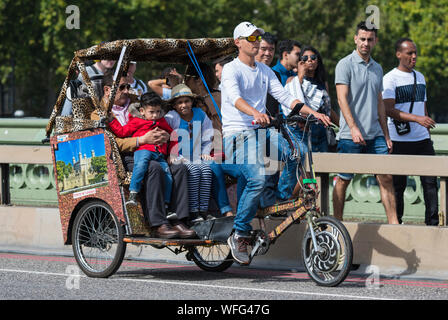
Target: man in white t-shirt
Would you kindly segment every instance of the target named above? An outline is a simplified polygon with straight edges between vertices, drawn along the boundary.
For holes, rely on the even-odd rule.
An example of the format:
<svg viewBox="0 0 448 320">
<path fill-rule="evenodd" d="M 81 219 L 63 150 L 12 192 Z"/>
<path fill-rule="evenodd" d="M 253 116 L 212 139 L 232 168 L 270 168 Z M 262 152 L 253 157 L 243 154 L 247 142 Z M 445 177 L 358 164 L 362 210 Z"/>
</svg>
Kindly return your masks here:
<svg viewBox="0 0 448 320">
<path fill-rule="evenodd" d="M 426 84 L 424 76 L 419 72 L 414 70 L 417 58 L 417 49 L 415 44 L 410 38 L 401 38 L 396 43 L 395 47 L 399 65 L 384 76 L 383 81 L 383 97 L 388 119 L 388 127 L 393 146 L 392 154 L 421 155 L 436 155 L 430 137 L 430 129 L 435 127 L 435 121 L 428 116 L 426 105 Z M 424 195 L 425 205 L 425 224 L 430 225 L 438 225 L 439 221 L 438 214 L 438 198 L 436 177 L 425 177 L 420 177 Z M 404 208 L 403 194 L 406 188 L 407 182 L 407 176 L 393 176 L 397 209 L 397 218 L 401 224 Z"/>
<path fill-rule="evenodd" d="M 281 103 L 292 108 L 301 101 L 296 100 L 285 90 L 272 70 L 265 64 L 256 62 L 255 58 L 260 46 L 261 36 L 265 31 L 248 22 L 242 22 L 234 30 L 234 40 L 239 52 L 238 57 L 224 66 L 221 79 L 222 97 L 221 109 L 223 126 L 224 146 L 226 153 L 226 163 L 222 164 L 223 172 L 228 171 L 234 173 L 235 167 L 244 177 L 247 182 L 240 197 L 234 222 L 234 233 L 229 237 L 228 242 L 235 260 L 241 264 L 248 264 L 250 261 L 247 250 L 247 238 L 250 234 L 251 227 L 250 223 L 256 213 L 261 195 L 265 186 L 265 168 L 262 160 L 267 138 L 271 138 L 271 155 L 276 152 L 272 148 L 273 141 L 278 141 L 277 148 L 287 151 L 288 147 L 282 137 L 273 137 L 275 130 L 258 130 L 270 123 L 270 118 L 266 113 L 266 97 L 268 92 Z M 307 106 L 303 106 L 301 112 L 311 113 L 328 125 L 331 121 L 325 115 L 317 113 Z M 228 163 L 233 161 L 237 163 Z"/>
</svg>

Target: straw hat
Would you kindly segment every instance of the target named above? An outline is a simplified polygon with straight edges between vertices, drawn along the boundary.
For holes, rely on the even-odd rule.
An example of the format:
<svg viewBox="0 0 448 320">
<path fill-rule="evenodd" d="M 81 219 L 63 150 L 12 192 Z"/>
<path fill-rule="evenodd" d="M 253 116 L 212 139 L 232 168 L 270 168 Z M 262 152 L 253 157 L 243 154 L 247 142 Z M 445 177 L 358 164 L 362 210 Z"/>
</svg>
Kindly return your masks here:
<svg viewBox="0 0 448 320">
<path fill-rule="evenodd" d="M 172 88 L 171 94 L 171 98 L 169 101 L 169 103 L 173 103 L 177 98 L 184 97 L 189 97 L 193 99 L 197 97 L 197 95 L 193 93 L 189 87 L 187 85 L 183 84 L 179 84 Z"/>
</svg>

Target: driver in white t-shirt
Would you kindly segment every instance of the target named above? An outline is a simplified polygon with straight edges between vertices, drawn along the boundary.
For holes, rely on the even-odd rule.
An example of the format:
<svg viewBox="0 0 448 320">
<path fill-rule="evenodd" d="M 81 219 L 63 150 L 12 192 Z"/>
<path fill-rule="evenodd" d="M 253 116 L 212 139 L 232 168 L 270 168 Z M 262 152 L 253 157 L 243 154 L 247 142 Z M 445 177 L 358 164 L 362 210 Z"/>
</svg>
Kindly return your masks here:
<svg viewBox="0 0 448 320">
<path fill-rule="evenodd" d="M 250 224 L 257 211 L 259 201 L 265 186 L 265 170 L 264 163 L 256 160 L 263 159 L 263 152 L 266 146 L 266 142 L 270 137 L 271 155 L 276 154 L 276 150 L 272 150 L 274 141 L 278 141 L 274 147 L 287 152 L 289 148 L 281 136 L 273 137 L 278 133 L 274 130 L 259 130 L 270 123 L 270 118 L 266 113 L 266 97 L 269 92 L 279 103 L 292 107 L 301 102 L 293 97 L 285 90 L 272 70 L 264 64 L 256 62 L 255 58 L 260 46 L 261 36 L 265 31 L 248 22 L 242 22 L 234 30 L 234 40 L 239 52 L 238 57 L 223 67 L 221 80 L 222 98 L 221 107 L 223 127 L 224 147 L 226 151 L 226 163 L 222 164 L 223 172 L 227 171 L 234 173 L 236 168 L 247 182 L 240 197 L 234 222 L 234 233 L 229 237 L 228 242 L 235 260 L 241 264 L 248 264 L 250 260 L 247 251 L 247 241 L 251 228 Z M 330 119 L 325 115 L 316 112 L 306 105 L 301 108 L 301 112 L 312 114 L 326 124 L 330 125 Z M 235 160 L 234 164 L 227 162 Z"/>
</svg>

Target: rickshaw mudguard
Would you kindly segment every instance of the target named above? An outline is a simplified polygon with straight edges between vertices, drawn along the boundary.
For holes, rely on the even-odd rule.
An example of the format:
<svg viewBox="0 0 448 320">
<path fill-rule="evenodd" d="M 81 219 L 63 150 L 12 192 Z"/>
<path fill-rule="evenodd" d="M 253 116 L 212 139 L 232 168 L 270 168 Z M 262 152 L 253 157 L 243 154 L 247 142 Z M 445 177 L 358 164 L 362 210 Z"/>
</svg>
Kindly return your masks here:
<svg viewBox="0 0 448 320">
<path fill-rule="evenodd" d="M 70 243 L 70 228 L 77 211 L 86 203 L 91 200 L 98 199 L 103 201 L 109 205 L 122 225 L 126 224 L 126 220 L 122 200 L 120 182 L 117 176 L 117 170 L 112 158 L 112 150 L 110 141 L 104 129 L 95 129 L 62 134 L 53 136 L 50 140 L 56 186 L 64 244 Z"/>
<path fill-rule="evenodd" d="M 229 237 L 233 229 L 234 217 L 229 215 L 228 217 L 224 217 L 215 219 L 207 220 L 197 223 L 191 227 L 196 233 L 200 239 L 205 240 L 210 240 L 220 242 L 225 242 Z"/>
</svg>

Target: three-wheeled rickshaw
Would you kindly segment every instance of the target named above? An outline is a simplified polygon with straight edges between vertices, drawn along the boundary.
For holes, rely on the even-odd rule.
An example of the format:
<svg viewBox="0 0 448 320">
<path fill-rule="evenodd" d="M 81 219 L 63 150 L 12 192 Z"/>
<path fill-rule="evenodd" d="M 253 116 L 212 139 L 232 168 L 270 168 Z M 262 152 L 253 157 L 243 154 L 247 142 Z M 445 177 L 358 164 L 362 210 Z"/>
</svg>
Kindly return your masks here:
<svg viewBox="0 0 448 320">
<path fill-rule="evenodd" d="M 205 271 L 223 271 L 230 267 L 234 261 L 226 241 L 232 231 L 233 217 L 223 217 L 199 222 L 192 227 L 198 235 L 198 239 L 164 239 L 151 237 L 150 227 L 140 206 L 125 206 L 129 196 L 130 173 L 124 168 L 114 136 L 105 125 L 106 114 L 99 104 L 100 100 L 86 71 L 87 60 L 118 60 L 109 104 L 113 101 L 121 77 L 126 74 L 130 61 L 153 61 L 186 64 L 190 62 L 197 67 L 200 75 L 199 62 L 210 62 L 222 56 L 233 54 L 237 51 L 232 38 L 199 39 L 146 39 L 120 40 L 104 43 L 76 52 L 46 128 L 47 136 L 51 145 L 64 243 L 72 245 L 75 258 L 83 272 L 90 277 L 109 277 L 117 271 L 123 261 L 127 244 L 144 245 L 170 249 L 175 254 L 186 253 L 186 257 Z M 312 166 L 312 153 L 308 151 L 308 167 L 300 159 L 300 152 L 292 152 L 297 159 L 300 191 L 295 199 L 261 210 L 257 214 L 260 224 L 260 229 L 252 231 L 250 248 L 250 259 L 266 253 L 284 231 L 294 223 L 306 222 L 307 226 L 302 243 L 303 264 L 311 278 L 321 286 L 335 286 L 341 283 L 349 273 L 353 256 L 351 239 L 343 224 L 320 211 L 317 205 L 318 189 Z M 81 74 L 88 96 L 72 99 L 72 115 L 60 115 L 71 81 Z M 287 118 L 274 118 L 272 123 L 287 139 L 291 148 L 295 147 L 286 131 L 286 125 L 303 121 L 306 128 L 314 120 L 293 111 Z M 280 224 L 268 233 L 263 219 L 272 216 L 280 217 Z M 95 110 L 99 116 L 99 120 L 91 120 L 90 114 Z"/>
</svg>

